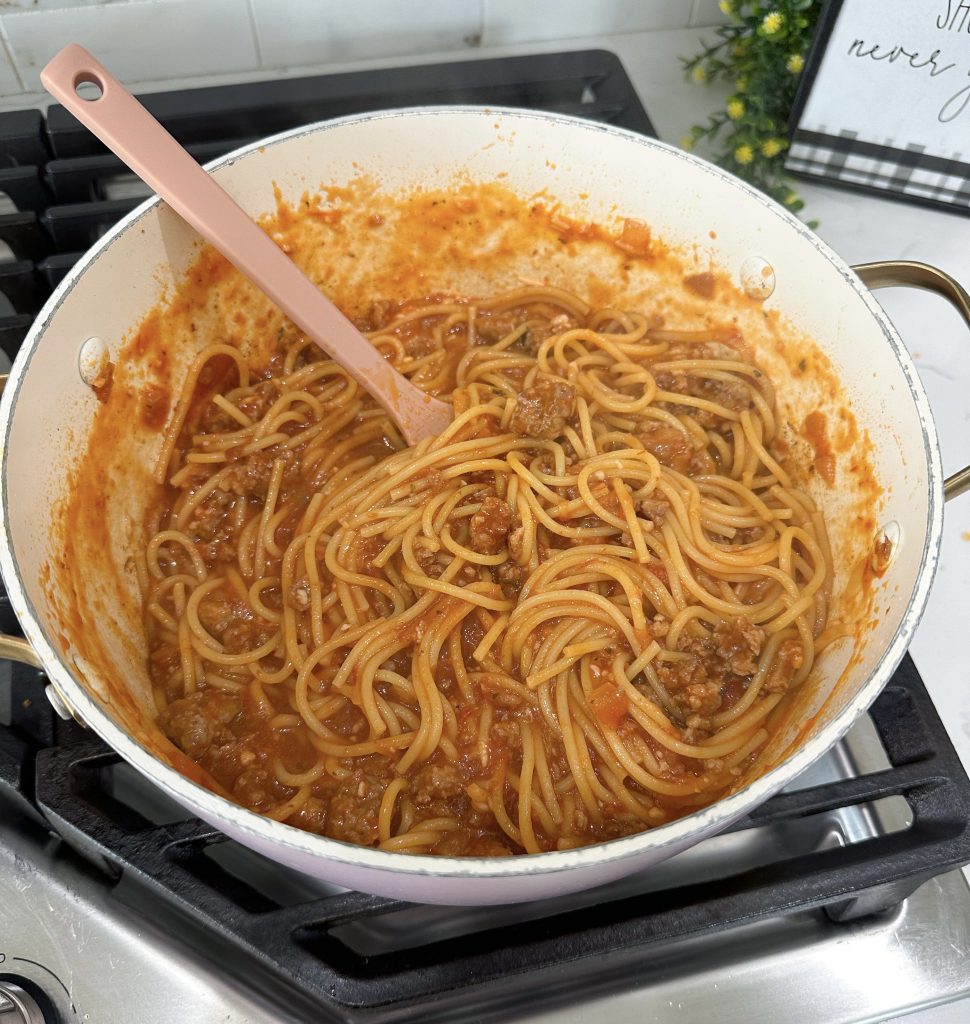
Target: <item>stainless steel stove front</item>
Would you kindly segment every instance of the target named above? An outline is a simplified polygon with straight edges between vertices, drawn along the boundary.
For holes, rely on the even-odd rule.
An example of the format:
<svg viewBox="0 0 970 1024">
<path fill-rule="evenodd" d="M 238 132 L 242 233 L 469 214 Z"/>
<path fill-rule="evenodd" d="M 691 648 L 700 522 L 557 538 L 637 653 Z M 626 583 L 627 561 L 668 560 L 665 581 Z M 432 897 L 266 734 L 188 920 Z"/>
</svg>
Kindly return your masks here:
<svg viewBox="0 0 970 1024">
<path fill-rule="evenodd" d="M 411 1019 L 467 1021 L 505 1020 L 531 1024 L 678 1022 L 829 1024 L 884 1020 L 970 993 L 970 890 L 961 872 L 950 872 L 927 883 L 891 913 L 851 923 L 833 923 L 821 912 L 798 913 L 655 948 L 631 950 L 613 957 L 593 987 L 578 984 L 571 964 L 552 969 L 560 997 L 553 1006 L 501 1000 L 500 986 L 481 990 L 458 1006 L 416 1008 Z M 63 1022 L 88 1021 L 97 1024 L 217 1024 L 276 1024 L 343 1019 L 341 1011 L 302 1004 L 277 979 L 253 977 L 253 966 L 230 951 L 214 947 L 188 923 L 149 901 L 123 878 L 116 887 L 32 823 L 10 817 L 0 823 L 0 982 L 14 981 L 29 993 L 44 993 Z M 900 800 L 869 808 L 837 811 L 806 834 L 779 834 L 769 826 L 713 839 L 654 871 L 651 883 L 675 884 L 731 859 L 746 864 L 765 862 L 799 844 L 851 843 L 878 832 L 905 828 L 908 810 Z M 810 785 L 881 767 L 882 751 L 870 722 L 862 720 L 844 742 L 798 784 Z M 444 934 L 467 930 L 466 910 L 430 908 L 420 925 Z M 394 945 L 401 938 L 386 930 L 357 940 Z M 474 927 L 500 922 L 508 911 L 496 907 L 493 918 L 478 916 Z M 5 1016 L 0 1001 L 0 1024 L 21 1024 L 13 1011 Z"/>
</svg>

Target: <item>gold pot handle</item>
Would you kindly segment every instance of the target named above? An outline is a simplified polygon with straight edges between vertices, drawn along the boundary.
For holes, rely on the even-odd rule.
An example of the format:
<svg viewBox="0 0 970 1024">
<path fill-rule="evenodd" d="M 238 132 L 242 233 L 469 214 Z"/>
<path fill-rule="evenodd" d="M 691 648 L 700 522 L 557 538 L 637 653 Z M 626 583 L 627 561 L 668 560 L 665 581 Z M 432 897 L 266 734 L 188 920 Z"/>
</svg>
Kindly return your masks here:
<svg viewBox="0 0 970 1024">
<path fill-rule="evenodd" d="M 852 268 L 867 287 L 872 290 L 887 287 L 903 286 L 919 288 L 937 293 L 947 299 L 959 312 L 970 328 L 970 295 L 964 287 L 951 276 L 937 267 L 917 261 L 890 260 L 857 265 Z M 944 481 L 944 500 L 949 500 L 962 494 L 970 488 L 970 465 L 953 474 Z"/>
<path fill-rule="evenodd" d="M 6 634 L 0 634 L 0 659 L 6 659 L 18 662 L 38 668 L 43 668 L 41 661 L 27 640 Z"/>
</svg>

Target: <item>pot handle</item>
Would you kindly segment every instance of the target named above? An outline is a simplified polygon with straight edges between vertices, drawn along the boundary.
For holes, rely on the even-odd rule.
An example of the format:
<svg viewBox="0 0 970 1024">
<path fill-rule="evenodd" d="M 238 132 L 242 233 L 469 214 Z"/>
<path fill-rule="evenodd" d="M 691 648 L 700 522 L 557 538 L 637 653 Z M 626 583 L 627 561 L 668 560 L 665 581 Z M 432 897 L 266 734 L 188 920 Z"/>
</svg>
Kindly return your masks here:
<svg viewBox="0 0 970 1024">
<path fill-rule="evenodd" d="M 871 290 L 887 287 L 906 286 L 932 291 L 949 300 L 970 327 L 970 295 L 964 287 L 950 275 L 937 267 L 917 261 L 891 260 L 856 265 L 852 268 L 866 286 Z M 964 493 L 970 488 L 970 466 L 966 466 L 944 480 L 944 500 L 947 501 Z"/>
</svg>

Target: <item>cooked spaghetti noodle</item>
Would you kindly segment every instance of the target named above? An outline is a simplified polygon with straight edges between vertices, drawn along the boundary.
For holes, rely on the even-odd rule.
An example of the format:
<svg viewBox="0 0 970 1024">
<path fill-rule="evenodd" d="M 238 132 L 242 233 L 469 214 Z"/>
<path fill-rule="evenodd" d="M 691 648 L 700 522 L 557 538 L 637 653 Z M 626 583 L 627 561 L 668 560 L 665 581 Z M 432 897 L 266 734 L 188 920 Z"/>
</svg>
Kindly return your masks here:
<svg viewBox="0 0 970 1024">
<path fill-rule="evenodd" d="M 642 313 L 595 308 L 559 289 L 535 287 L 493 298 L 376 305 L 366 329 L 388 360 L 427 392 L 453 398 L 455 421 L 442 435 L 409 448 L 377 404 L 306 339 L 284 336 L 269 367 L 252 368 L 227 344 L 205 347 L 190 368 L 166 434 L 158 473 L 170 497 L 145 553 L 150 666 L 164 731 L 238 802 L 279 820 L 344 841 L 411 853 L 493 855 L 564 849 L 636 833 L 692 811 L 729 791 L 766 742 L 778 703 L 807 677 L 825 636 L 832 561 L 821 514 L 781 459 L 773 389 L 737 332 L 664 330 Z"/>
</svg>

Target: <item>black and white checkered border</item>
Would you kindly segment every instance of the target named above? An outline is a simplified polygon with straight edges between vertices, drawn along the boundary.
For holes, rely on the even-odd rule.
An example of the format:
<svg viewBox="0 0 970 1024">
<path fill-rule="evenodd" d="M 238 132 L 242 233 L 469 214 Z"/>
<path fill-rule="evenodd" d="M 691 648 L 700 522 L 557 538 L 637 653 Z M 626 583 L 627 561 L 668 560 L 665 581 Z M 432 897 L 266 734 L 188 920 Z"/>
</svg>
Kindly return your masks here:
<svg viewBox="0 0 970 1024">
<path fill-rule="evenodd" d="M 926 153 L 923 146 L 912 144 L 897 149 L 889 139 L 884 145 L 860 140 L 855 132 L 844 130 L 835 135 L 798 129 L 795 133 L 785 160 L 786 168 L 793 173 L 828 180 L 834 180 L 846 185 L 885 191 L 915 200 L 932 201 L 970 209 L 970 165 L 959 152 L 948 158 Z"/>
</svg>

